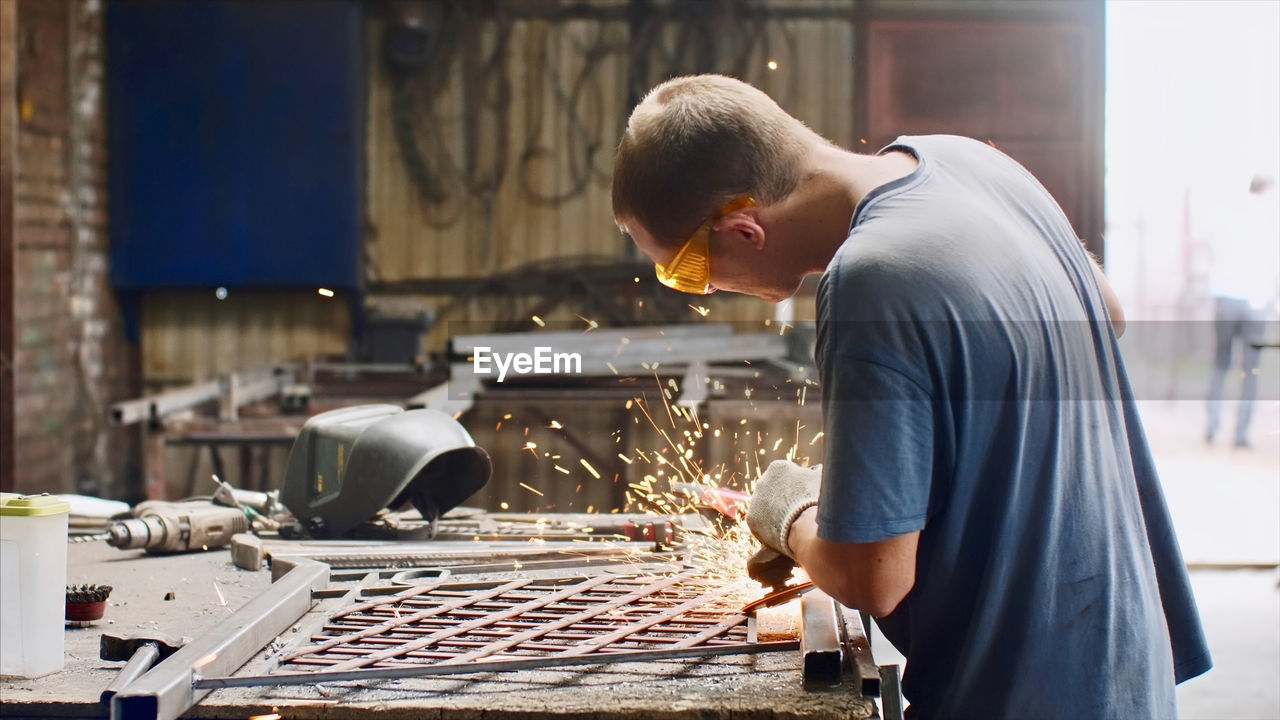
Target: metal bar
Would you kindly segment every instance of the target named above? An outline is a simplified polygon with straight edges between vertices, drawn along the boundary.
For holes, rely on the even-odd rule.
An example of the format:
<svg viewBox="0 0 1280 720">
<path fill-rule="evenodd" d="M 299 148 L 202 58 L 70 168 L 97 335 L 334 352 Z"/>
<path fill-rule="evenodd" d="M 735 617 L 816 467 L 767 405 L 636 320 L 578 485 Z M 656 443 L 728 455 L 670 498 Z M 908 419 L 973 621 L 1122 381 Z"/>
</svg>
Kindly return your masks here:
<svg viewBox="0 0 1280 720">
<path fill-rule="evenodd" d="M 698 646 L 735 628 L 747 622 L 748 618 L 744 615 L 730 615 L 698 634 L 677 642 L 673 647 L 680 648 Z"/>
<path fill-rule="evenodd" d="M 282 365 L 277 367 L 257 369 L 231 374 L 225 378 L 199 382 L 157 394 L 111 404 L 111 421 L 117 425 L 126 425 L 149 420 L 156 421 L 173 412 L 197 406 L 231 395 L 234 407 L 266 398 L 279 392 L 279 388 L 293 377 L 293 370 L 288 366 Z M 229 392 L 229 385 L 235 385 L 235 392 Z"/>
<path fill-rule="evenodd" d="M 117 425 L 129 425 L 148 420 L 151 415 L 151 401 L 149 397 L 114 403 L 111 407 L 111 421 Z"/>
<path fill-rule="evenodd" d="M 578 330 L 568 331 L 533 332 L 462 335 L 451 338 L 449 345 L 452 353 L 459 356 L 471 355 L 477 347 L 487 347 L 495 353 L 526 352 L 536 345 L 549 345 L 560 351 L 588 349 L 606 349 L 610 352 L 634 342 L 645 340 L 671 341 L 693 338 L 720 337 L 732 335 L 734 329 L 730 325 L 717 323 L 598 329 L 586 334 Z"/>
<path fill-rule="evenodd" d="M 614 653 L 597 653 L 586 656 L 556 656 L 523 660 L 495 661 L 457 665 L 447 664 L 436 664 L 413 667 L 373 668 L 344 671 L 327 671 L 253 676 L 197 678 L 193 683 L 195 690 L 208 690 L 233 687 L 252 687 L 308 684 L 493 672 L 515 671 L 581 665 L 633 662 L 652 662 L 693 657 L 703 657 L 793 651 L 800 647 L 800 643 L 793 641 L 707 646 L 669 650 L 655 650 Z"/>
<path fill-rule="evenodd" d="M 452 566 L 449 569 L 454 576 L 522 571 L 528 572 L 556 569 L 589 569 L 594 572 L 610 572 L 617 574 L 636 571 L 638 563 L 661 565 L 666 565 L 674 562 L 678 559 L 672 555 L 655 555 L 648 558 L 625 558 L 541 560 L 513 561 Z M 373 586 L 363 589 L 366 596 L 381 594 L 393 594 L 402 589 L 402 586 Z M 338 571 L 357 569 L 362 571 L 370 567 L 353 565 L 352 568 L 333 568 Z M 399 572 L 401 567 L 417 566 L 414 562 L 397 566 L 394 571 Z M 320 591 L 316 597 L 323 597 L 332 591 Z M 244 569 L 255 569 L 242 565 L 236 565 Z M 342 595 L 340 590 L 333 598 Z"/>
<path fill-rule="evenodd" d="M 148 642 L 138 648 L 119 671 L 116 676 L 100 694 L 100 703 L 108 706 L 114 696 L 140 676 L 149 670 L 160 654 L 158 643 Z"/>
<path fill-rule="evenodd" d="M 310 555 L 302 554 L 275 554 L 268 549 L 267 554 L 272 564 L 273 574 L 277 563 L 282 564 L 283 571 L 273 575 L 274 579 L 280 577 L 290 568 L 289 563 L 299 560 L 315 560 L 340 569 L 388 566 L 429 566 L 466 567 L 473 564 L 490 565 L 493 561 L 508 558 L 524 563 L 529 562 L 575 558 L 578 565 L 584 565 L 596 560 L 644 557 L 646 561 L 664 561 L 662 556 L 653 554 L 639 555 L 633 552 L 595 552 L 591 553 L 551 552 L 532 554 L 494 553 L 491 559 L 480 556 L 464 557 L 451 557 L 437 553 L 400 553 L 389 551 L 384 553 L 356 552 Z"/>
<path fill-rule="evenodd" d="M 313 372 L 323 372 L 346 375 L 359 373 L 382 374 L 398 374 L 421 375 L 425 374 L 425 369 L 421 364 L 407 363 L 365 363 L 316 361 L 311 365 Z"/>
<path fill-rule="evenodd" d="M 243 405 L 259 401 L 273 396 L 279 393 L 281 387 L 288 384 L 292 384 L 291 374 L 278 374 L 272 372 L 262 377 L 242 377 L 236 389 L 238 405 Z"/>
<path fill-rule="evenodd" d="M 842 666 L 842 652 L 836 616 L 836 605 L 833 599 L 825 593 L 815 590 L 804 595 L 801 600 L 801 638 L 803 661 L 803 676 L 805 681 L 828 682 L 840 682 Z"/>
<path fill-rule="evenodd" d="M 844 631 L 843 642 L 847 655 L 861 679 L 861 694 L 870 697 L 879 697 L 881 689 L 881 682 L 879 670 L 874 661 L 871 649 L 870 636 L 866 629 L 864 613 L 839 606 L 838 608 L 843 618 L 842 628 Z"/>
<path fill-rule="evenodd" d="M 650 562 L 662 558 L 652 552 L 652 544 L 611 542 L 608 546 L 592 547 L 586 542 L 560 544 L 573 547 L 554 547 L 549 543 L 538 545 L 527 545 L 517 548 L 488 547 L 471 551 L 451 550 L 437 546 L 384 544 L 346 550 L 336 550 L 300 548 L 295 552 L 276 552 L 268 542 L 264 549 L 272 564 L 273 578 L 278 578 L 291 567 L 290 562 L 302 559 L 316 560 L 335 568 L 386 566 L 443 566 L 452 567 L 491 563 L 505 559 L 517 559 L 521 562 L 575 558 L 584 565 L 593 559 L 640 558 Z M 281 571 L 277 572 L 276 563 L 282 563 Z"/>
<path fill-rule="evenodd" d="M 316 562 L 298 563 L 291 572 L 206 633 L 171 656 L 117 694 L 111 702 L 111 718 L 148 718 L 174 720 L 208 694 L 208 690 L 193 686 L 197 671 L 224 674 L 233 672 L 313 607 L 312 592 L 328 586 L 328 567 Z"/>
<path fill-rule="evenodd" d="M 150 397 L 151 407 L 151 419 L 156 420 L 178 410 L 186 409 L 219 399 L 223 392 L 223 384 L 221 380 L 210 380 L 180 388 L 156 395 Z"/>
<path fill-rule="evenodd" d="M 900 685 L 900 669 L 898 665 L 894 664 L 880 667 L 880 673 L 882 686 L 881 699 L 881 717 L 885 720 L 903 720 L 904 716 L 903 700 Z"/>
</svg>

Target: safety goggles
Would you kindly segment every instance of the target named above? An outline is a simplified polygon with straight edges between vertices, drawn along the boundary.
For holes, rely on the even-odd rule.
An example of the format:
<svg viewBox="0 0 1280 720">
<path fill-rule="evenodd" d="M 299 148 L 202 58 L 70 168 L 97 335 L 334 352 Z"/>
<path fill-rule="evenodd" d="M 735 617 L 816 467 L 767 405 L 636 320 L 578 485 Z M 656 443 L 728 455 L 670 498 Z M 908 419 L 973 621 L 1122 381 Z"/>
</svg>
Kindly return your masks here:
<svg viewBox="0 0 1280 720">
<path fill-rule="evenodd" d="M 754 206 L 755 198 L 743 196 L 729 201 L 712 216 L 699 226 L 680 248 L 672 259 L 667 264 L 655 263 L 655 273 L 658 280 L 664 285 L 681 292 L 692 294 L 709 294 L 712 290 L 710 283 L 709 256 L 709 234 L 714 223 L 721 218 L 739 209 Z"/>
</svg>

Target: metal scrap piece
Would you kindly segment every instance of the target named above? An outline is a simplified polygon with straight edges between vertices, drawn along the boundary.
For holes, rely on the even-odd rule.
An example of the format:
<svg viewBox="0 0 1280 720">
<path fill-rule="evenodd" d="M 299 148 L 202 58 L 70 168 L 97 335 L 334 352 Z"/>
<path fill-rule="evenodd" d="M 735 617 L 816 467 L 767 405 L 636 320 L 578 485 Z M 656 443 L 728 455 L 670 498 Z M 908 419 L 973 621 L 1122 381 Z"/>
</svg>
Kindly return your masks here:
<svg viewBox="0 0 1280 720">
<path fill-rule="evenodd" d="M 205 690 L 234 687 L 301 685 L 334 682 L 387 679 L 542 669 L 580 665 L 632 662 L 655 662 L 674 659 L 794 651 L 801 644 L 793 640 L 773 642 L 724 645 L 707 645 L 675 649 L 580 655 L 566 655 L 520 660 L 510 660 L 460 664 L 445 664 L 356 669 L 347 671 L 327 671 L 300 673 L 284 673 L 253 676 L 240 676 L 197 678 L 194 683 L 195 688 Z"/>
<path fill-rule="evenodd" d="M 802 628 L 801 640 L 803 660 L 803 676 L 806 681 L 839 683 L 841 677 L 843 658 L 835 601 L 825 593 L 815 590 L 804 595 L 801 600 Z"/>
<path fill-rule="evenodd" d="M 111 703 L 111 718 L 154 718 L 158 720 L 173 720 L 200 701 L 210 691 L 194 688 L 193 681 L 197 672 L 225 674 L 237 669 L 313 607 L 312 592 L 328 586 L 329 568 L 319 562 L 305 561 L 296 564 L 291 572 L 205 634 L 190 643 L 116 694 Z"/>
<path fill-rule="evenodd" d="M 866 628 L 871 619 L 859 611 L 839 606 L 838 608 L 843 618 L 843 640 L 847 657 L 860 677 L 861 683 L 861 694 L 868 697 L 879 697 L 881 690 L 881 669 L 874 663 L 869 635 Z"/>
</svg>

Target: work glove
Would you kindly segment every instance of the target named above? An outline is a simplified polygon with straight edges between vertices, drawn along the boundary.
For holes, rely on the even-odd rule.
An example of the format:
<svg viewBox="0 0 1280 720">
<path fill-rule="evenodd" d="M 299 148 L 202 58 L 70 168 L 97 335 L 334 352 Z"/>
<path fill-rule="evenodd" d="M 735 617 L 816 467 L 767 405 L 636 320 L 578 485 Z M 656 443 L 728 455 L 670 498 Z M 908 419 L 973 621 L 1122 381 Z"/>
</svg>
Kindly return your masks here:
<svg viewBox="0 0 1280 720">
<path fill-rule="evenodd" d="M 787 543 L 792 524 L 804 510 L 817 505 L 821 481 L 821 466 L 805 468 L 789 461 L 777 460 L 771 463 L 757 480 L 754 492 L 749 501 L 746 520 L 749 528 L 765 547 L 790 558 L 790 550 Z"/>
</svg>

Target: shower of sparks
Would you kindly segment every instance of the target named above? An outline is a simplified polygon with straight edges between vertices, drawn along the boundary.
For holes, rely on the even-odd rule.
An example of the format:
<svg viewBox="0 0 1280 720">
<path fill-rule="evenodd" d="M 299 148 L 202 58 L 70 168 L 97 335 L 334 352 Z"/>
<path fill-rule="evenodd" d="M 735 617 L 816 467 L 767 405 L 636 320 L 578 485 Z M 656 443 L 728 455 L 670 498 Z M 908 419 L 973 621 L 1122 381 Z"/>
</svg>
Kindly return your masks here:
<svg viewBox="0 0 1280 720">
<path fill-rule="evenodd" d="M 579 315 L 580 316 L 576 316 L 588 325 L 587 329 L 583 332 L 589 332 L 598 328 L 599 327 L 598 322 L 584 317 Z"/>
<path fill-rule="evenodd" d="M 687 307 L 689 307 L 699 314 L 700 316 L 705 317 L 709 316 L 710 309 L 706 307 L 700 306 L 696 306 L 691 304 Z"/>
<path fill-rule="evenodd" d="M 626 501 L 621 507 L 599 508 L 588 504 L 586 513 L 637 513 L 655 515 L 654 527 L 672 522 L 687 562 L 700 571 L 697 584 L 728 591 L 716 604 L 728 612 L 737 613 L 742 604 L 761 597 L 760 585 L 746 576 L 746 561 L 760 547 L 745 523 L 743 495 L 752 492 L 756 478 L 770 459 L 781 456 L 806 466 L 811 458 L 799 448 L 814 445 L 822 436 L 821 431 L 810 437 L 799 421 L 785 433 L 785 440 L 749 426 L 747 416 L 714 423 L 701 418 L 695 409 L 674 404 L 681 391 L 679 381 L 660 376 L 654 369 L 651 389 L 624 402 L 634 424 L 649 426 L 656 435 L 653 447 L 620 447 L 610 469 L 597 469 L 586 458 L 577 458 L 580 469 L 559 459 L 561 455 L 542 451 L 534 441 L 526 441 L 522 449 L 552 465 L 549 470 L 580 480 L 572 492 L 578 494 L 609 476 L 620 488 Z M 731 456 L 716 465 L 708 465 L 706 442 L 728 443 Z M 708 522 L 691 511 L 696 508 L 717 510 L 716 522 Z M 616 443 L 623 443 L 626 437 L 624 425 L 610 433 Z M 518 486 L 540 497 L 548 495 L 522 481 Z M 560 421 L 550 420 L 546 427 L 568 433 Z M 797 390 L 797 401 L 803 406 L 807 392 L 802 385 Z M 550 498 L 549 511 L 562 501 L 572 508 L 572 501 Z M 556 495 L 568 494 L 568 486 L 556 485 Z M 680 522 L 681 516 L 697 520 L 686 525 Z M 781 333 L 787 329 L 786 323 L 774 323 Z M 599 537 L 581 542 L 603 542 Z M 510 507 L 504 502 L 499 505 L 505 511 Z"/>
<path fill-rule="evenodd" d="M 545 323 L 542 318 L 536 315 L 531 316 L 531 320 L 540 327 L 545 327 Z"/>
</svg>

